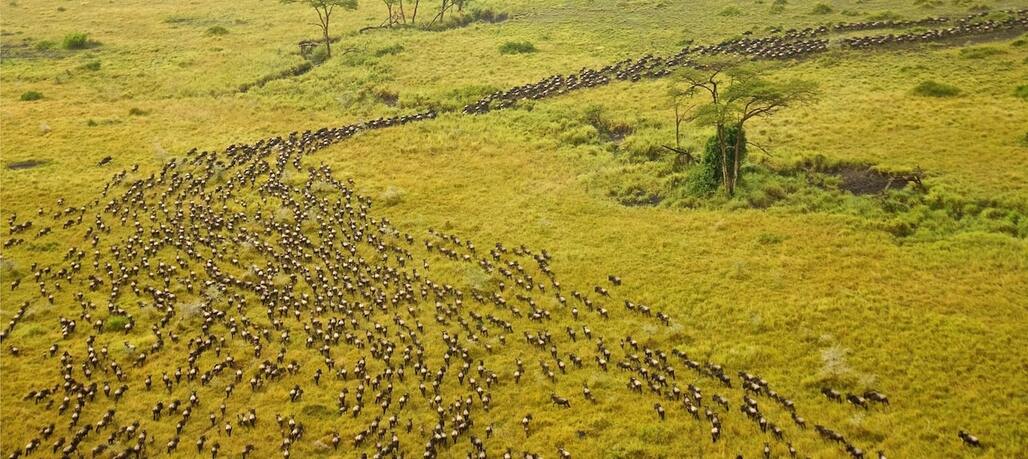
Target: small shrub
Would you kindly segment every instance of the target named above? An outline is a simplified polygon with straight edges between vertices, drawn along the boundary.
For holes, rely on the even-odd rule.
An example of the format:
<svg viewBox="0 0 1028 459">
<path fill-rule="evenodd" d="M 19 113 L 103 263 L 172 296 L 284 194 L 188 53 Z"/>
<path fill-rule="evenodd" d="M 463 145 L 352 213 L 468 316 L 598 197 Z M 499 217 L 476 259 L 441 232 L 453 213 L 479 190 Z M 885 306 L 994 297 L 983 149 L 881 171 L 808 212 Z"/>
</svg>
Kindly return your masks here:
<svg viewBox="0 0 1028 459">
<path fill-rule="evenodd" d="M 318 46 L 305 57 L 314 65 L 318 65 L 324 62 L 328 59 L 328 52 L 326 46 Z"/>
<path fill-rule="evenodd" d="M 125 316 L 119 315 L 112 315 L 107 318 L 104 323 L 104 327 L 105 331 L 112 332 L 117 332 L 124 331 L 124 327 L 129 323 L 129 319 Z"/>
<path fill-rule="evenodd" d="M 785 0 L 775 0 L 772 4 L 770 8 L 770 14 L 779 14 L 784 12 L 787 1 Z"/>
<path fill-rule="evenodd" d="M 401 203 L 403 201 L 404 193 L 403 191 L 397 188 L 389 186 L 385 191 L 382 196 L 382 201 L 386 207 L 391 207 Z"/>
<path fill-rule="evenodd" d="M 81 69 L 86 70 L 92 71 L 96 71 L 100 70 L 101 66 L 101 62 L 99 61 L 90 61 L 80 66 Z"/>
<path fill-rule="evenodd" d="M 921 83 L 914 88 L 914 93 L 921 96 L 932 97 L 951 97 L 959 95 L 961 93 L 960 89 L 954 86 L 930 80 Z"/>
<path fill-rule="evenodd" d="M 89 40 L 88 34 L 82 33 L 72 33 L 65 36 L 62 42 L 62 48 L 69 50 L 76 50 L 88 48 L 95 43 Z"/>
<path fill-rule="evenodd" d="M 44 40 L 36 43 L 35 47 L 37 51 L 47 51 L 53 49 L 56 45 L 54 41 Z"/>
<path fill-rule="evenodd" d="M 129 115 L 132 116 L 144 116 L 149 114 L 149 111 L 144 110 L 136 107 L 134 107 L 129 110 Z"/>
<path fill-rule="evenodd" d="M 35 91 L 27 91 L 20 95 L 20 100 L 25 101 L 33 101 L 42 99 L 43 95 L 39 92 Z"/>
<path fill-rule="evenodd" d="M 212 26 L 206 30 L 206 34 L 212 36 L 220 36 L 225 35 L 229 33 L 228 29 L 222 26 Z"/>
<path fill-rule="evenodd" d="M 518 42 L 507 42 L 500 46 L 500 54 L 520 54 L 533 53 L 537 51 L 537 49 L 532 43 L 525 41 Z"/>
<path fill-rule="evenodd" d="M 833 13 L 834 9 L 828 5 L 823 3 L 819 3 L 812 9 L 812 14 L 820 15 L 824 15 Z"/>
</svg>

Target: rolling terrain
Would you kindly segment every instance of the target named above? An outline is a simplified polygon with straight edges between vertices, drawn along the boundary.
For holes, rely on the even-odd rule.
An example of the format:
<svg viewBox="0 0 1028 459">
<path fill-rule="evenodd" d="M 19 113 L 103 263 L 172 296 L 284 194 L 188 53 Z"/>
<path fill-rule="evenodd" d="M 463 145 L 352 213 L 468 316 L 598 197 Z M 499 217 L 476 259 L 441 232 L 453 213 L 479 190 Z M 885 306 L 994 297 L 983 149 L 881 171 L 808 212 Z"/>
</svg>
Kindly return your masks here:
<svg viewBox="0 0 1028 459">
<path fill-rule="evenodd" d="M 332 58 L 302 56 L 296 43 L 316 36 L 305 8 L 273 2 L 125 2 L 102 4 L 21 1 L 4 4 L 0 61 L 3 352 L 0 400 L 0 454 L 46 457 L 225 456 L 381 456 L 692 457 L 848 457 L 1021 457 L 1028 453 L 1026 361 L 1028 286 L 1028 127 L 1026 12 L 1017 2 L 679 2 L 641 1 L 476 2 L 465 15 L 496 18 L 430 29 L 404 27 L 358 30 L 381 23 L 385 7 L 369 2 L 338 16 Z M 744 56 L 774 79 L 801 78 L 818 82 L 820 98 L 747 128 L 756 144 L 737 195 L 695 195 L 684 185 L 692 176 L 664 146 L 675 143 L 672 89 L 682 68 L 698 68 L 711 54 Z M 712 132 L 686 123 L 682 144 L 698 149 Z M 66 33 L 89 33 L 81 48 L 61 46 Z"/>
</svg>

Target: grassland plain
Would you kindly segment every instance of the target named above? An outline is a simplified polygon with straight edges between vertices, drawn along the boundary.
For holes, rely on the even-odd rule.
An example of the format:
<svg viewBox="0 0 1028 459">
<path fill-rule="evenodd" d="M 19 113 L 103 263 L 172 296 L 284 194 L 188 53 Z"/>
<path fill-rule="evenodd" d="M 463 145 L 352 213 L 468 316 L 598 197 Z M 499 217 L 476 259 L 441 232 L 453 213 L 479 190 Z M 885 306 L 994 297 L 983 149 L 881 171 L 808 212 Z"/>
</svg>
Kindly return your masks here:
<svg viewBox="0 0 1028 459">
<path fill-rule="evenodd" d="M 654 346 L 671 347 L 762 375 L 830 425 L 894 457 L 1027 456 L 1028 245 L 1021 233 L 964 227 L 897 238 L 860 213 L 796 203 L 757 209 L 746 205 L 625 207 L 609 195 L 629 180 L 660 188 L 652 173 L 667 167 L 667 159 L 632 159 L 673 138 L 667 79 L 618 84 L 472 118 L 446 112 L 433 121 L 363 134 L 309 157 L 312 164 L 325 162 L 376 200 L 376 210 L 407 232 L 445 229 L 487 246 L 495 241 L 546 248 L 554 254 L 553 268 L 571 285 L 595 285 L 613 271 L 625 278 L 624 294 L 670 311 L 676 325 L 668 330 L 628 318 L 608 323 L 611 336 L 633 335 Z M 278 134 L 434 107 L 451 109 L 494 90 L 647 52 L 667 53 L 689 40 L 704 44 L 773 26 L 795 27 L 881 16 L 959 15 L 980 4 L 995 9 L 1020 6 L 1018 2 L 839 1 L 828 14 L 813 14 L 816 2 L 790 1 L 775 15 L 770 2 L 577 1 L 486 2 L 482 5 L 511 12 L 512 20 L 444 31 L 392 30 L 355 34 L 357 28 L 382 22 L 383 9 L 372 1 L 338 19 L 339 54 L 308 73 L 240 93 L 239 86 L 302 63 L 295 42 L 315 36 L 306 11 L 274 2 L 39 2 L 22 0 L 3 4 L 0 102 L 2 163 L 41 159 L 38 168 L 0 170 L 0 211 L 26 216 L 64 196 L 72 206 L 92 200 L 111 173 L 139 162 L 144 174 L 191 148 L 212 149 Z M 752 130 L 774 147 L 762 161 L 782 165 L 819 154 L 836 161 L 867 162 L 889 170 L 925 169 L 930 194 L 1010 213 L 1028 208 L 1028 104 L 1016 89 L 1025 83 L 1028 48 L 1014 37 L 980 43 L 954 43 L 865 53 L 837 51 L 771 70 L 774 76 L 818 80 L 824 93 L 819 103 L 788 111 Z M 614 373 L 587 376 L 604 403 L 562 411 L 549 405 L 549 389 L 541 388 L 496 401 L 497 448 L 565 446 L 579 457 L 757 456 L 752 426 L 727 417 L 725 441 L 712 446 L 703 428 L 679 414 L 660 424 L 650 406 L 619 390 L 623 378 Z M 73 304 L 32 311 L 11 337 L 25 356 L 2 355 L 0 449 L 5 453 L 34 435 L 39 408 L 20 400 L 37 379 L 56 379 L 58 366 L 40 356 L 54 339 L 56 317 L 78 315 Z M 58 262 L 66 249 L 66 235 L 58 233 L 3 251 L 3 281 L 30 275 L 28 264 Z M 856 390 L 875 387 L 890 395 L 892 407 L 866 412 L 824 402 L 818 388 L 825 384 Z M 621 143 L 603 138 L 584 118 L 596 106 L 609 121 L 634 127 Z M 246 400 L 264 413 L 300 411 L 281 407 L 287 385 Z M 913 93 L 914 86 L 931 79 L 961 88 L 957 98 L 925 98 Z M 74 52 L 38 45 L 79 31 L 100 44 Z M 792 444 L 816 458 L 840 453 L 806 434 Z M 3 294 L 0 317 L 6 323 L 32 290 Z M 320 430 L 356 431 L 348 418 L 315 415 Z M 965 449 L 954 433 L 969 428 L 988 445 L 982 452 Z M 528 410 L 542 425 L 526 442 L 516 422 Z M 501 55 L 502 44 L 527 40 L 538 49 L 534 53 Z M 473 285 L 481 274 L 454 268 L 452 282 Z M 219 439 L 232 452 L 258 434 Z M 307 442 L 294 451 L 301 457 L 326 454 Z M 153 400 L 126 400 L 132 410 L 147 411 Z M 707 133 L 688 128 L 688 142 L 699 145 Z M 18 101 L 26 91 L 39 91 L 41 100 Z M 107 154 L 115 157 L 110 169 L 95 166 Z M 306 401 L 304 406 L 334 405 L 328 399 Z M 122 336 L 101 337 L 119 346 Z M 228 34 L 206 33 L 218 25 Z M 148 364 L 158 374 L 162 361 Z"/>
</svg>

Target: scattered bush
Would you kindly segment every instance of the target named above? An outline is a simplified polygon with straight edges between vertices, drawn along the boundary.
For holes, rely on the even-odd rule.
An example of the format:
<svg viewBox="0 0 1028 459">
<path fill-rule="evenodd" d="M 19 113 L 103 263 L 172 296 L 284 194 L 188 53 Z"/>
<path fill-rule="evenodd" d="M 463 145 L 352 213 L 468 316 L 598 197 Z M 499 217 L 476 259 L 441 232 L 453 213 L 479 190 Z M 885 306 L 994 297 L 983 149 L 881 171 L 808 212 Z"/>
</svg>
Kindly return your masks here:
<svg viewBox="0 0 1028 459">
<path fill-rule="evenodd" d="M 43 95 L 39 92 L 35 91 L 27 91 L 20 95 L 20 101 L 33 101 L 42 99 Z"/>
<path fill-rule="evenodd" d="M 948 84 L 936 82 L 937 81 L 929 80 L 921 83 L 914 88 L 914 93 L 921 96 L 932 97 L 951 97 L 959 95 L 962 91 L 958 88 Z"/>
<path fill-rule="evenodd" d="M 94 45 L 96 42 L 91 41 L 86 33 L 72 33 L 65 36 L 62 42 L 62 49 L 73 50 L 85 49 Z"/>
<path fill-rule="evenodd" d="M 132 116 L 144 116 L 149 114 L 149 111 L 144 110 L 136 107 L 134 107 L 129 110 L 129 115 Z"/>
<path fill-rule="evenodd" d="M 80 69 L 92 71 L 96 71 L 100 70 L 101 66 L 101 62 L 99 61 L 90 61 L 80 66 Z"/>
<path fill-rule="evenodd" d="M 36 43 L 35 47 L 37 51 L 47 51 L 52 49 L 56 46 L 55 42 L 47 40 L 43 40 Z"/>
<path fill-rule="evenodd" d="M 226 35 L 230 32 L 228 29 L 222 26 L 212 26 L 206 30 L 206 34 L 212 36 L 219 36 Z"/>
<path fill-rule="evenodd" d="M 833 13 L 834 9 L 828 5 L 823 3 L 819 3 L 812 9 L 812 14 L 820 15 L 824 15 Z"/>
<path fill-rule="evenodd" d="M 787 1 L 785 0 L 774 0 L 770 8 L 770 14 L 779 14 L 784 12 Z"/>
<path fill-rule="evenodd" d="M 520 54 L 533 53 L 537 51 L 536 47 L 531 43 L 527 41 L 514 42 L 510 41 L 500 46 L 499 50 L 501 54 Z"/>
</svg>

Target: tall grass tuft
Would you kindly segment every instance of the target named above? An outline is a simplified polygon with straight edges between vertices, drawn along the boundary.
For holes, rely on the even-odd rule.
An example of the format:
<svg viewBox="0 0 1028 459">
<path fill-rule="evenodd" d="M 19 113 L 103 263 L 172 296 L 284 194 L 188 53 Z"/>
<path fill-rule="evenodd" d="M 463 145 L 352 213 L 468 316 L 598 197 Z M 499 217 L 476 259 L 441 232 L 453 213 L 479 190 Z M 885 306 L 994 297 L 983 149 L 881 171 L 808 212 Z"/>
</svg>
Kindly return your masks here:
<svg viewBox="0 0 1028 459">
<path fill-rule="evenodd" d="M 79 32 L 69 34 L 64 37 L 61 45 L 63 49 L 70 50 L 76 50 L 85 49 L 95 45 L 97 43 L 91 40 L 90 41 L 88 34 Z"/>
<path fill-rule="evenodd" d="M 914 88 L 914 93 L 921 96 L 942 98 L 947 97 L 953 97 L 958 95 L 962 92 L 958 87 L 943 83 L 940 83 L 932 80 L 928 80 L 921 83 Z"/>
<path fill-rule="evenodd" d="M 525 41 L 517 41 L 519 42 L 508 41 L 501 45 L 499 49 L 501 54 L 522 54 L 533 53 L 537 51 L 537 49 L 531 42 Z"/>
</svg>

